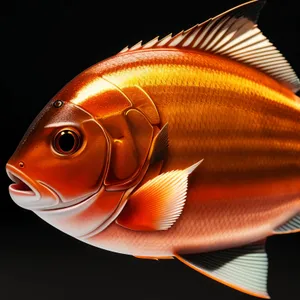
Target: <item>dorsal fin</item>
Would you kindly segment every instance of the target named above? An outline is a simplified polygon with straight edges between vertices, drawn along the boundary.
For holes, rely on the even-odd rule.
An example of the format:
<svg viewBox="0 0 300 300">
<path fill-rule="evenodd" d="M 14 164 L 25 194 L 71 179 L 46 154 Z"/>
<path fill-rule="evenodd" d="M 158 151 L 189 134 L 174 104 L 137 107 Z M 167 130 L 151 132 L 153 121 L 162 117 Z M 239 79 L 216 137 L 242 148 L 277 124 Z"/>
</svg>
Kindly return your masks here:
<svg viewBox="0 0 300 300">
<path fill-rule="evenodd" d="M 196 50 L 200 50 L 218 54 L 251 66 L 256 68 L 267 74 L 283 84 L 296 93 L 300 88 L 300 81 L 291 66 L 283 56 L 269 40 L 265 37 L 257 26 L 257 21 L 260 11 L 265 3 L 265 0 L 253 0 L 236 7 L 178 34 L 174 36 L 169 35 L 160 40 L 156 38 L 145 44 L 139 43 L 130 48 L 126 47 L 121 53 L 145 49 L 164 48 L 186 48 Z"/>
</svg>

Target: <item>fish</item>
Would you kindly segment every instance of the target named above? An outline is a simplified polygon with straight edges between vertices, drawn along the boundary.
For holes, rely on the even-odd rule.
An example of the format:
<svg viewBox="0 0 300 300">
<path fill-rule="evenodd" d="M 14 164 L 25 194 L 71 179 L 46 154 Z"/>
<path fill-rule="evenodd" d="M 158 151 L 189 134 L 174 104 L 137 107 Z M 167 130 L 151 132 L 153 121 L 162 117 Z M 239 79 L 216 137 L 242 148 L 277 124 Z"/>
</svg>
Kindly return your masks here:
<svg viewBox="0 0 300 300">
<path fill-rule="evenodd" d="M 88 68 L 69 82 L 52 98 L 32 123 L 6 166 L 7 174 L 13 182 L 9 187 L 10 196 L 15 203 L 25 209 L 33 211 L 37 216 L 61 231 L 81 241 L 102 249 L 143 259 L 177 259 L 192 269 L 236 290 L 265 299 L 270 297 L 267 290 L 268 259 L 265 247 L 267 237 L 300 232 L 300 99 L 296 94 L 300 87 L 300 81 L 289 63 L 258 27 L 257 22 L 265 1 L 253 0 L 236 7 L 180 33 L 125 48 L 115 55 Z"/>
</svg>

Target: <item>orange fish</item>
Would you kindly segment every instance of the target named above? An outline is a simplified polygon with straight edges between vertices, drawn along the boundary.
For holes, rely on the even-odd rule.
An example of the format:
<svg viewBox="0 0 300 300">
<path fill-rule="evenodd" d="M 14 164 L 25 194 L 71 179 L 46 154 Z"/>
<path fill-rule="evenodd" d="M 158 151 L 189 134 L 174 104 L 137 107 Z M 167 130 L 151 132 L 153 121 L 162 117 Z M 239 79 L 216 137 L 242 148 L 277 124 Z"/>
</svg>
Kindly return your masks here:
<svg viewBox="0 0 300 300">
<path fill-rule="evenodd" d="M 300 100 L 295 94 L 300 88 L 300 82 L 289 64 L 257 27 L 256 22 L 264 1 L 254 0 L 237 7 L 179 34 L 126 48 L 116 55 L 87 69 L 76 77 L 54 96 L 34 121 L 7 165 L 8 176 L 15 182 L 9 186 L 10 195 L 17 204 L 32 211 L 44 220 L 60 230 L 82 241 L 100 248 L 141 258 L 160 259 L 176 258 L 195 270 L 237 290 L 262 298 L 268 298 L 267 287 L 268 260 L 264 247 L 266 238 L 273 235 L 294 233 L 300 231 L 300 121 Z"/>
</svg>

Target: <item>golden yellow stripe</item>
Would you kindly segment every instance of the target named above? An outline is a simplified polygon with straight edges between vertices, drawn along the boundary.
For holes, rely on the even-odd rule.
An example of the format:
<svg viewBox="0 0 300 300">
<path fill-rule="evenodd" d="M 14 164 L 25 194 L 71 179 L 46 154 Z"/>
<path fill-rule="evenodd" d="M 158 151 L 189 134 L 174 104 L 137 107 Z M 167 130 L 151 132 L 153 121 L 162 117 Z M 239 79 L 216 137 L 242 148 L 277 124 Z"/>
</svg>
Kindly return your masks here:
<svg viewBox="0 0 300 300">
<path fill-rule="evenodd" d="M 296 109 L 300 109 L 300 104 L 268 86 L 255 82 L 249 79 L 232 74 L 207 68 L 201 68 L 193 66 L 179 65 L 168 65 L 162 64 L 160 65 L 149 65 L 139 66 L 134 68 L 121 70 L 113 73 L 106 74 L 105 78 L 112 82 L 120 88 L 126 88 L 134 85 L 149 86 L 165 86 L 188 87 L 208 88 L 217 90 L 220 89 L 228 91 L 236 91 L 237 93 L 244 94 L 255 91 L 255 96 L 267 99 Z"/>
</svg>

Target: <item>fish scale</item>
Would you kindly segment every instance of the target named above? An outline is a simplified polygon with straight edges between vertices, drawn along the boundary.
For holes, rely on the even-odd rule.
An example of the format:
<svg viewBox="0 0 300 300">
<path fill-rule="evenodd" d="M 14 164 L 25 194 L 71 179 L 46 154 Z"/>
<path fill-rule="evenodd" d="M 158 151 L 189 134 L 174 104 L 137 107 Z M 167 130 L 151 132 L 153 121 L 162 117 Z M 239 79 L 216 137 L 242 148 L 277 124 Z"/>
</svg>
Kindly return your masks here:
<svg viewBox="0 0 300 300">
<path fill-rule="evenodd" d="M 131 55 L 123 54 L 115 59 L 122 59 L 118 69 L 113 71 L 108 68 L 105 77 L 122 89 L 132 85 L 140 85 L 153 100 L 159 112 L 162 122 L 169 122 L 169 156 L 163 172 L 189 165 L 201 157 L 205 159 L 202 166 L 193 173 L 189 187 L 185 212 L 182 217 L 168 232 L 150 233 L 142 237 L 144 233 L 129 232 L 114 225 L 89 241 L 96 245 L 105 243 L 105 236 L 116 235 L 130 241 L 132 247 L 126 246 L 126 253 L 137 255 L 151 255 L 153 243 L 159 239 L 161 243 L 155 253 L 159 256 L 169 256 L 175 247 L 178 252 L 202 251 L 208 247 L 209 241 L 213 244 L 221 235 L 225 245 L 227 240 L 232 242 L 235 236 L 240 237 L 253 230 L 253 241 L 270 234 L 278 220 L 278 211 L 285 211 L 287 206 L 292 210 L 299 207 L 299 201 L 294 195 L 300 192 L 296 184 L 291 192 L 290 186 L 285 186 L 285 178 L 297 178 L 294 173 L 299 173 L 299 138 L 296 134 L 300 128 L 298 117 L 300 107 L 294 94 L 260 72 L 221 57 L 207 54 L 203 57 L 197 52 L 156 50 L 151 52 L 151 65 L 147 65 L 150 54 L 145 51 L 136 54 L 136 67 L 133 63 Z M 280 210 L 277 208 L 279 204 L 275 191 L 264 197 L 257 198 L 257 194 L 249 198 L 249 191 L 260 184 L 262 179 L 266 188 L 272 190 L 273 186 L 281 184 L 284 191 Z M 205 197 L 210 189 L 222 189 L 221 182 L 236 181 L 231 187 L 230 197 L 224 195 L 217 198 L 218 202 L 212 202 L 211 197 Z M 242 183 L 249 181 L 243 193 L 244 198 L 234 192 Z M 275 181 L 271 181 L 260 173 L 271 175 Z M 291 142 L 287 131 L 296 137 Z M 162 74 L 156 72 L 157 68 L 166 70 Z M 219 71 L 214 71 L 213 66 L 218 66 Z M 258 228 L 265 232 L 258 235 Z M 136 244 L 136 239 L 145 246 Z M 186 250 L 188 243 L 192 249 Z M 245 226 L 245 219 L 250 221 Z M 190 57 L 182 59 L 185 54 Z M 269 210 L 274 213 L 265 214 Z M 230 69 L 230 74 L 224 73 Z M 169 61 L 175 63 L 170 66 Z M 118 249 L 117 244 L 113 251 Z M 192 60 L 193 66 L 189 67 Z"/>
</svg>

